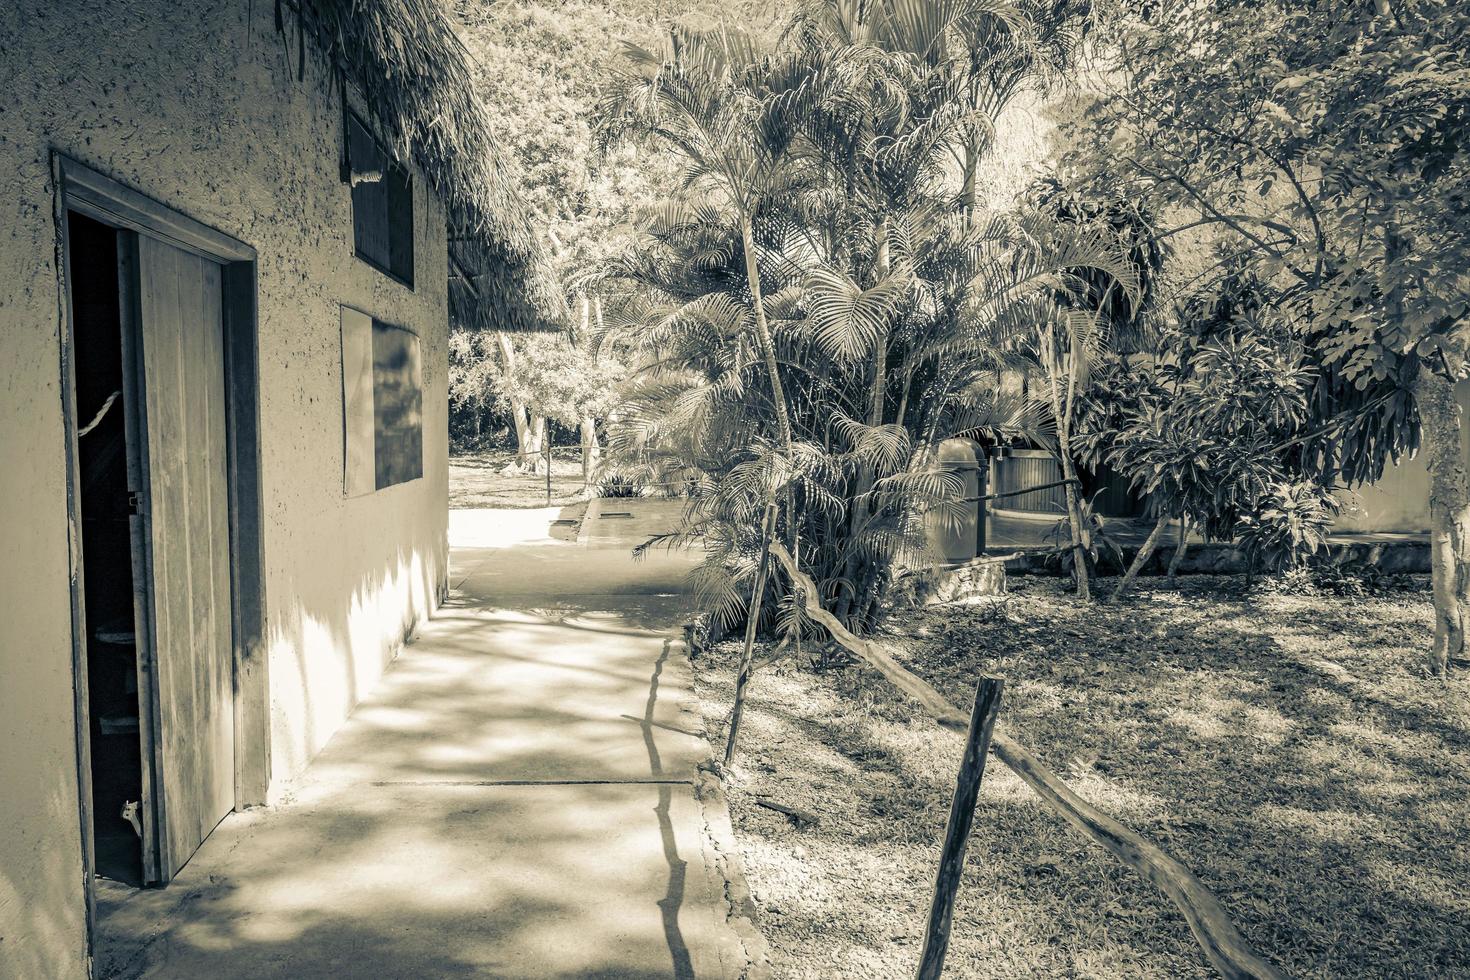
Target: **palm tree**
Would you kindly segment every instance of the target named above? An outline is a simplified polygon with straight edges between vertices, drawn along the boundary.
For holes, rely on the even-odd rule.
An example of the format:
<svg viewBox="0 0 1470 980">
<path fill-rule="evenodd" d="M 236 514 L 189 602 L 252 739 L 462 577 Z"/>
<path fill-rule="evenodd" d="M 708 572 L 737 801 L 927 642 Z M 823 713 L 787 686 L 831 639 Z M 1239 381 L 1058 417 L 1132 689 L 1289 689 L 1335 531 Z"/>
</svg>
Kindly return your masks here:
<svg viewBox="0 0 1470 980">
<path fill-rule="evenodd" d="M 897 570 L 927 565 L 925 522 L 955 518 L 964 506 L 956 480 L 927 466 L 936 445 L 955 433 L 1002 439 L 1037 427 L 1023 403 L 996 395 L 993 379 L 1015 338 L 1057 309 L 1056 291 L 1083 288 L 1077 270 L 1098 267 L 1124 282 L 1130 274 L 1113 241 L 1090 227 L 996 217 L 982 222 L 967 211 L 946 158 L 974 123 L 955 102 L 957 59 L 973 60 L 969 48 L 949 42 L 983 21 L 993 33 L 1025 22 L 1013 7 L 996 4 L 831 3 L 804 9 L 778 51 L 764 51 L 737 30 L 673 31 L 661 52 L 628 48 L 627 67 L 602 103 L 599 131 L 605 143 L 629 137 L 679 153 L 688 165 L 684 193 L 650 224 L 645 239 L 606 269 L 598 289 L 612 297 L 607 324 L 640 345 L 646 366 L 619 414 L 622 430 L 608 434 L 610 451 L 641 460 L 659 480 L 688 482 L 697 496 L 677 537 L 698 535 L 707 549 L 696 583 L 729 623 L 743 616 L 746 584 L 761 552 L 757 528 L 768 502 L 783 496 L 782 531 L 805 544 L 800 558 L 841 620 L 859 630 L 870 628 Z M 803 629 L 799 602 L 776 607 L 787 630 Z"/>
</svg>

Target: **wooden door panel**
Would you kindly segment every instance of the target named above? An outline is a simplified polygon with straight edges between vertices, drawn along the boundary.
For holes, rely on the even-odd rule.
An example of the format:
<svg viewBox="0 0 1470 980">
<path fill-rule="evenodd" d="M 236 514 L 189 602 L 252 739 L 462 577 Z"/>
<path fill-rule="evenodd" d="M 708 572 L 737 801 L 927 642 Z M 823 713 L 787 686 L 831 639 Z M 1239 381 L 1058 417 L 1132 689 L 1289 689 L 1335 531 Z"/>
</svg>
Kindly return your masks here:
<svg viewBox="0 0 1470 980">
<path fill-rule="evenodd" d="M 148 539 L 151 570 L 155 769 L 160 798 L 156 802 L 162 878 L 171 878 L 234 805 L 232 645 L 221 281 L 220 265 L 142 235 L 139 239 L 139 303 L 148 483 Z"/>
</svg>

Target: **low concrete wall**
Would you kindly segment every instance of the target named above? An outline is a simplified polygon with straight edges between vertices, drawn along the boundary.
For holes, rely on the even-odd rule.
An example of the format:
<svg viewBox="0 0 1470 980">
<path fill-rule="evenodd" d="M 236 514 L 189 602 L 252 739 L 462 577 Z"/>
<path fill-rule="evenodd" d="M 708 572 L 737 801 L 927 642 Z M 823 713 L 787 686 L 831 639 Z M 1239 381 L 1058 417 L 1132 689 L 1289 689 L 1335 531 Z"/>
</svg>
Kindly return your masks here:
<svg viewBox="0 0 1470 980">
<path fill-rule="evenodd" d="M 177 4 L 168 0 L 12 0 L 0 5 L 0 89 L 5 103 L 0 136 L 0 501 L 0 589 L 6 612 L 0 638 L 0 940 L 0 978 L 84 976 L 85 924 L 74 732 L 67 512 L 60 375 L 60 290 L 50 153 L 55 149 L 257 248 L 266 580 L 269 626 L 274 774 L 277 784 L 303 766 L 379 676 L 411 626 L 434 607 L 446 579 L 447 264 L 443 209 L 416 179 L 416 290 L 393 282 L 353 256 L 350 193 L 338 176 L 342 96 L 328 91 L 325 65 L 309 56 L 305 81 L 295 78 L 295 31 L 276 33 L 272 3 Z M 343 495 L 343 432 L 339 310 L 343 302 L 416 331 L 422 343 L 425 472 L 419 480 L 352 500 Z"/>
<path fill-rule="evenodd" d="M 1371 565 L 1386 574 L 1430 572 L 1428 541 L 1410 540 L 1336 542 L 1329 546 L 1327 560 L 1339 565 L 1359 567 Z M 1243 574 L 1247 569 L 1246 557 L 1240 549 L 1230 544 L 1214 543 L 1193 543 L 1188 549 L 1178 568 L 1181 574 Z M 1008 559 L 1005 567 L 1010 572 L 1021 574 L 1059 574 L 1059 565 L 1040 552 L 1025 552 Z M 1165 575 L 1176 547 L 1167 545 L 1156 549 L 1139 573 L 1146 576 Z M 1139 547 L 1131 544 L 1122 547 L 1122 563 L 1115 568 L 1110 561 L 1105 570 L 1118 573 L 1132 561 Z"/>
</svg>

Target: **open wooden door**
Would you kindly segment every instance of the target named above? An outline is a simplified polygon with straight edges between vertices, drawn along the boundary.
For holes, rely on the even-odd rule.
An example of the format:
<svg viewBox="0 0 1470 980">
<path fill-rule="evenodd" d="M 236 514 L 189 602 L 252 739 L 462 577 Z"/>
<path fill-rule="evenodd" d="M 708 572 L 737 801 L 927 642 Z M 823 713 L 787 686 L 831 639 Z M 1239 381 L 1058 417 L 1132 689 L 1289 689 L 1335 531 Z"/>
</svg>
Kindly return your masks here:
<svg viewBox="0 0 1470 980">
<path fill-rule="evenodd" d="M 145 816 L 157 833 L 157 881 L 170 880 L 234 805 L 233 628 L 231 614 L 230 534 L 221 266 L 214 262 L 142 234 L 137 237 L 137 352 L 143 421 L 143 469 L 148 486 L 144 511 L 151 650 L 139 657 L 153 709 L 151 729 L 152 793 L 145 793 Z"/>
</svg>

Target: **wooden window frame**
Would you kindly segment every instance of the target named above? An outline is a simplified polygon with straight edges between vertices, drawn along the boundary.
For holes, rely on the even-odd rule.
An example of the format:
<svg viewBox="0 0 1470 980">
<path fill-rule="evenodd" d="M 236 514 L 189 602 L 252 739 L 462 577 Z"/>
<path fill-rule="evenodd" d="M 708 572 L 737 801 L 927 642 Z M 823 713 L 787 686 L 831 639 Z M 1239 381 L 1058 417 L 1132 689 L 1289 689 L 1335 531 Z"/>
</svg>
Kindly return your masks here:
<svg viewBox="0 0 1470 980">
<path fill-rule="evenodd" d="M 378 392 L 376 369 L 376 345 L 379 331 L 398 331 L 413 338 L 421 372 L 422 364 L 421 339 L 418 332 L 407 326 L 377 317 L 357 307 L 345 303 L 340 306 L 343 413 L 343 496 L 352 499 L 368 496 L 421 480 L 425 476 L 422 407 L 423 398 L 422 377 L 420 373 L 418 394 L 419 400 L 418 467 L 412 476 L 387 483 L 379 483 L 378 460 L 380 433 L 377 427 Z M 365 349 L 354 352 L 367 354 L 368 388 L 373 404 L 371 423 L 371 482 L 364 480 L 365 473 L 357 473 L 353 464 L 362 465 L 362 452 L 353 453 L 355 435 L 365 435 L 354 431 L 355 416 L 353 412 L 351 381 L 348 362 L 348 314 L 366 328 Z"/>
</svg>

